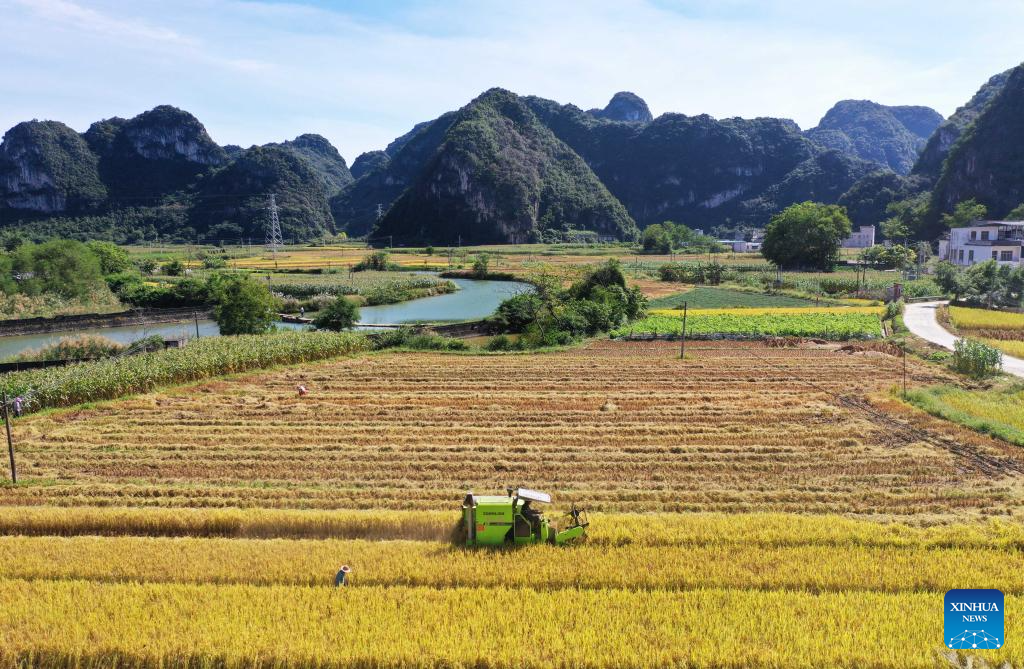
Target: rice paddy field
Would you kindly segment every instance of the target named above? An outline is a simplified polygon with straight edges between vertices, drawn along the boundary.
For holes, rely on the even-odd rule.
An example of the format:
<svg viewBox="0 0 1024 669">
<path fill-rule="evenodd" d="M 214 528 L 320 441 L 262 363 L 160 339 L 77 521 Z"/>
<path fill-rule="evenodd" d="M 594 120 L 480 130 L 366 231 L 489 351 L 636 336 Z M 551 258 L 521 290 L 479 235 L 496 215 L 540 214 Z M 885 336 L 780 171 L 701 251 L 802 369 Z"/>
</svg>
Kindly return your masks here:
<svg viewBox="0 0 1024 669">
<path fill-rule="evenodd" d="M 949 323 L 959 332 L 967 336 L 979 339 L 1011 356 L 1024 357 L 1024 313 L 1019 313 L 972 308 L 949 306 L 947 314 Z"/>
<path fill-rule="evenodd" d="M 752 342 L 700 342 L 682 362 L 672 342 L 599 342 L 543 355 L 367 354 L 232 376 L 113 401 L 32 415 L 14 422 L 22 482 L 0 486 L 0 661 L 2 667 L 723 667 L 945 667 L 941 610 L 944 591 L 954 587 L 999 587 L 1015 611 L 1024 592 L 1024 462 L 1018 447 L 915 410 L 889 393 L 902 376 L 902 360 L 880 351 L 824 345 L 777 349 Z M 553 493 L 556 523 L 572 500 L 592 510 L 588 539 L 575 546 L 470 551 L 449 541 L 464 492 L 498 493 L 510 485 L 526 485 Z M 913 387 L 956 382 L 942 368 L 911 360 L 908 379 Z M 1022 645 L 1008 641 L 1003 649 L 976 653 L 991 664 L 1024 662 Z M 330 587 L 341 563 L 353 567 L 349 588 Z M 1024 622 L 1008 613 L 1006 639 L 1020 639 Z"/>
</svg>

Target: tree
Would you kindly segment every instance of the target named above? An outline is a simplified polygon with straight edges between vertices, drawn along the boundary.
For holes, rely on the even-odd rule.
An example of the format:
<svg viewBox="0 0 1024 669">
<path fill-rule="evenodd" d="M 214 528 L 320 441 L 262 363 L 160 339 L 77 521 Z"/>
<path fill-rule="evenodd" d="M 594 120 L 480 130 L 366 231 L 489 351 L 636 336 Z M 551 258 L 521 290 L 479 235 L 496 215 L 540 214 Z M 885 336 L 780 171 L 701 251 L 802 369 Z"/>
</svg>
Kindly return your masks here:
<svg viewBox="0 0 1024 669">
<path fill-rule="evenodd" d="M 1024 202 L 1015 208 L 1007 214 L 1004 218 L 1004 220 L 1011 221 L 1024 221 Z"/>
<path fill-rule="evenodd" d="M 961 295 L 965 293 L 969 288 L 967 283 L 963 274 L 957 266 L 948 262 L 944 261 L 939 263 L 936 269 L 936 281 L 944 293 L 953 296 L 954 301 L 959 301 Z"/>
<path fill-rule="evenodd" d="M 211 291 L 215 300 L 214 316 L 222 335 L 253 334 L 261 334 L 269 331 L 276 318 L 277 301 L 271 293 L 267 286 L 246 276 L 221 276 L 211 282 Z"/>
<path fill-rule="evenodd" d="M 652 253 L 666 254 L 672 252 L 672 241 L 670 237 L 662 224 L 651 224 L 642 232 L 642 243 L 644 252 Z"/>
<path fill-rule="evenodd" d="M 808 201 L 790 206 L 773 216 L 766 229 L 762 252 L 765 258 L 782 268 L 807 268 L 831 270 L 839 258 L 839 248 L 842 240 L 850 234 L 852 226 L 844 208 L 836 205 L 827 205 Z"/>
<path fill-rule="evenodd" d="M 179 260 L 176 259 L 162 265 L 162 272 L 168 276 L 179 276 L 183 274 L 185 269 L 184 264 Z"/>
<path fill-rule="evenodd" d="M 29 243 L 19 246 L 11 255 L 11 272 L 17 275 L 19 292 L 32 295 L 43 293 L 53 293 L 69 298 L 83 298 L 104 285 L 99 258 L 82 242 L 64 239 L 56 239 L 38 245 Z"/>
<path fill-rule="evenodd" d="M 943 214 L 941 220 L 944 226 L 948 228 L 964 227 L 978 220 L 984 220 L 987 214 L 987 207 L 972 198 L 968 200 L 961 202 L 956 205 L 952 214 Z"/>
<path fill-rule="evenodd" d="M 860 253 L 859 259 L 864 263 L 878 268 L 903 270 L 916 260 L 917 254 L 915 250 L 902 245 L 897 244 L 890 247 L 876 245 L 866 249 Z"/>
<path fill-rule="evenodd" d="M 343 297 L 339 297 L 322 309 L 312 323 L 316 329 L 339 331 L 350 329 L 360 320 L 360 312 L 358 306 L 353 302 Z"/>
<path fill-rule="evenodd" d="M 131 268 L 131 262 L 128 254 L 126 250 L 111 242 L 99 241 L 89 241 L 86 245 L 93 254 L 96 255 L 100 263 L 102 274 L 109 275 L 124 272 Z"/>
<path fill-rule="evenodd" d="M 488 275 L 490 258 L 487 253 L 481 253 L 474 259 L 472 275 L 478 278 L 484 278 Z"/>
<path fill-rule="evenodd" d="M 902 239 L 905 243 L 909 238 L 918 234 L 922 227 L 929 203 L 928 193 L 922 193 L 908 198 L 890 203 L 886 208 L 886 212 L 890 217 L 880 223 L 882 235 L 887 239 L 892 240 Z"/>
</svg>

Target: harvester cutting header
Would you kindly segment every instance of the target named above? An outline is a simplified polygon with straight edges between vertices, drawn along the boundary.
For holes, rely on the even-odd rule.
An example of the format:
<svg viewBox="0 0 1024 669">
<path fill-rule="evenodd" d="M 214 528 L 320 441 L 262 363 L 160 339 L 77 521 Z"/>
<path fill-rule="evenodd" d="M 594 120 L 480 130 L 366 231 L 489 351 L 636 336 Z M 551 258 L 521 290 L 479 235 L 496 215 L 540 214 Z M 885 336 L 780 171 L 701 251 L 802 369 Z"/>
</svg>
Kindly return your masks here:
<svg viewBox="0 0 1024 669">
<path fill-rule="evenodd" d="M 568 515 L 571 520 L 567 528 L 560 532 L 532 505 L 551 503 L 551 496 L 545 493 L 524 488 L 507 488 L 507 496 L 486 496 L 467 493 L 463 503 L 463 517 L 467 546 L 489 546 L 549 543 L 560 545 L 582 538 L 589 523 L 585 512 L 573 505 Z"/>
</svg>

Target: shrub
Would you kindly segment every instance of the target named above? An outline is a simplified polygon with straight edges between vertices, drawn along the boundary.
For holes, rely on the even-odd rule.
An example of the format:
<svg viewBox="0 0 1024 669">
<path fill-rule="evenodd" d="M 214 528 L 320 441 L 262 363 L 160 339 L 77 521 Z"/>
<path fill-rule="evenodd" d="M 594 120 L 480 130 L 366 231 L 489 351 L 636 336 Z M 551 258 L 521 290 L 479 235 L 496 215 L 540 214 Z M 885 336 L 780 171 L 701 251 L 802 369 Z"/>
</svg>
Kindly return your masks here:
<svg viewBox="0 0 1024 669">
<path fill-rule="evenodd" d="M 505 335 L 501 334 L 492 338 L 486 345 L 486 349 L 490 351 L 503 351 L 514 350 L 516 347 L 512 339 Z"/>
<path fill-rule="evenodd" d="M 351 329 L 359 321 L 360 315 L 358 306 L 353 302 L 340 296 L 320 311 L 313 324 L 316 329 L 322 329 L 336 331 Z"/>
<path fill-rule="evenodd" d="M 955 340 L 952 361 L 952 366 L 956 371 L 974 378 L 980 379 L 995 375 L 1002 369 L 1002 353 L 997 349 L 982 342 L 965 338 Z"/>
<path fill-rule="evenodd" d="M 904 310 L 904 303 L 902 299 L 886 303 L 885 311 L 881 320 L 892 320 L 901 315 Z"/>
<path fill-rule="evenodd" d="M 377 271 L 386 271 L 392 268 L 392 264 L 389 261 L 389 253 L 385 251 L 376 251 L 366 256 L 357 264 L 352 267 L 353 272 L 372 270 Z"/>
<path fill-rule="evenodd" d="M 168 276 L 179 276 L 183 274 L 185 269 L 184 264 L 179 260 L 173 260 L 161 266 L 161 271 Z"/>
</svg>

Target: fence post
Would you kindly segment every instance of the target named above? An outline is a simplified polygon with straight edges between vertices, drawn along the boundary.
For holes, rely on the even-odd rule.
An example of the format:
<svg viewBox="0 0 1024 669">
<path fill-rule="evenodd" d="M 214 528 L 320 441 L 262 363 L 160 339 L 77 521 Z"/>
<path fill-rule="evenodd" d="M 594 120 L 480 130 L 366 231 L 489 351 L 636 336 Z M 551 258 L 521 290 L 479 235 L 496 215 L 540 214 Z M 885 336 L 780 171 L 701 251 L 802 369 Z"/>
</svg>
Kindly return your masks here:
<svg viewBox="0 0 1024 669">
<path fill-rule="evenodd" d="M 17 483 L 17 472 L 10 423 L 10 419 L 7 394 L 5 389 L 2 393 L 3 411 L 3 417 L 5 424 L 6 434 L 8 446 L 10 463 L 11 477 L 13 483 Z"/>
<path fill-rule="evenodd" d="M 681 341 L 680 358 L 681 360 L 685 358 L 686 330 L 687 320 L 688 301 L 684 301 Z"/>
</svg>

